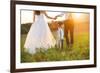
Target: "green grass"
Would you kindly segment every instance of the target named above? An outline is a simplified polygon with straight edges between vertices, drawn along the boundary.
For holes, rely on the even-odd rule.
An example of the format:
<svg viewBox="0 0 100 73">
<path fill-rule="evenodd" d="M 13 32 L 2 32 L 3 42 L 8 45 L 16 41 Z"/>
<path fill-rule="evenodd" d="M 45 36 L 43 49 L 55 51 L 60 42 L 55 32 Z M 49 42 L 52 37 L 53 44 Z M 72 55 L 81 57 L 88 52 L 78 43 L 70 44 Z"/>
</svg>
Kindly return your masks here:
<svg viewBox="0 0 100 73">
<path fill-rule="evenodd" d="M 71 47 L 70 48 L 68 47 L 67 46 L 64 40 L 64 48 L 63 49 L 55 48 L 49 48 L 49 49 L 45 51 L 46 50 L 40 50 L 36 52 L 36 53 L 32 55 L 26 52 L 25 53 L 25 48 L 23 48 L 24 42 L 25 44 L 26 35 L 25 34 L 21 35 L 21 62 L 39 62 L 43 61 L 41 62 L 46 61 L 64 61 L 79 60 L 84 60 L 89 59 L 89 35 L 87 33 L 84 33 L 76 35 L 74 37 L 74 45 Z"/>
</svg>

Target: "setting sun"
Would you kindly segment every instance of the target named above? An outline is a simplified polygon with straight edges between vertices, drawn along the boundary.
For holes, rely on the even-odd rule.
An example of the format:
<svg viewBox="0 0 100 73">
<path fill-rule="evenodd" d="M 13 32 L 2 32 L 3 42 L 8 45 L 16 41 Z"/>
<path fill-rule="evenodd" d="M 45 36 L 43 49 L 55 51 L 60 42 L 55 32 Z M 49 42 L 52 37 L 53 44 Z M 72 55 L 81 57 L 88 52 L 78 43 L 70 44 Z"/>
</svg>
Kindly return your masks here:
<svg viewBox="0 0 100 73">
<path fill-rule="evenodd" d="M 82 15 L 81 13 L 73 13 L 73 18 L 80 19 Z"/>
</svg>

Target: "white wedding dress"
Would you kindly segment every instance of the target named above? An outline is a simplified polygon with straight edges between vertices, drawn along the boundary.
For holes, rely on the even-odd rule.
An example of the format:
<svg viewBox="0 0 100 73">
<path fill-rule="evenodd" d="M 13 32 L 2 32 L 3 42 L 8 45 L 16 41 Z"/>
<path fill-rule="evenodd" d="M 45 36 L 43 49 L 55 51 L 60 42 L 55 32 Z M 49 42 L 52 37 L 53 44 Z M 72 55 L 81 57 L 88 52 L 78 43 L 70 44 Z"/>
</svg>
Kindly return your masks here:
<svg viewBox="0 0 100 73">
<path fill-rule="evenodd" d="M 46 21 L 44 17 L 44 14 L 42 13 L 39 15 L 35 15 L 35 22 L 32 24 L 30 29 L 27 35 L 27 37 L 24 45 L 25 49 L 25 51 L 31 54 L 32 54 L 36 53 L 36 49 L 39 48 L 44 48 L 42 49 L 47 50 L 49 48 L 54 47 L 56 43 L 54 38 L 51 32 L 47 22 Z"/>
</svg>

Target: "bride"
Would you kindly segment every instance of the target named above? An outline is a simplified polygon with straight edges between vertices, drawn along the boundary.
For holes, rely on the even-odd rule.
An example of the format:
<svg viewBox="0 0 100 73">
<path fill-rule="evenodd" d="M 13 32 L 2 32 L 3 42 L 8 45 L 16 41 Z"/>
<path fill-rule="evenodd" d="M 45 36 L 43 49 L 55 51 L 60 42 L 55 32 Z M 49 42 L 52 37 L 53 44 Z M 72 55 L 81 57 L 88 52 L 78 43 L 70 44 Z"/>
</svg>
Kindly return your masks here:
<svg viewBox="0 0 100 73">
<path fill-rule="evenodd" d="M 24 46 L 25 49 L 28 53 L 33 54 L 36 52 L 37 48 L 44 48 L 42 49 L 47 50 L 49 48 L 54 47 L 56 43 L 54 38 L 51 32 L 47 22 L 46 21 L 44 17 L 45 16 L 48 18 L 52 19 L 56 19 L 56 17 L 53 18 L 47 15 L 45 11 L 34 11 L 34 23 L 32 24 L 30 29 L 27 35 L 27 36 Z"/>
</svg>

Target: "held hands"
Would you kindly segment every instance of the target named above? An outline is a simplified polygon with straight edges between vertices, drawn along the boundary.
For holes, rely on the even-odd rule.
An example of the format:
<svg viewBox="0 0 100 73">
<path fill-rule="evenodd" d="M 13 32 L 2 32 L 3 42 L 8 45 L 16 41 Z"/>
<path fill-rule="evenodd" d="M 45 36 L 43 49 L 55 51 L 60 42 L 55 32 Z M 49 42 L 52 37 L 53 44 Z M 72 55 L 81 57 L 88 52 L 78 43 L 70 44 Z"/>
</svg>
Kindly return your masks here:
<svg viewBox="0 0 100 73">
<path fill-rule="evenodd" d="M 57 16 L 52 19 L 55 19 L 56 21 L 57 18 Z"/>
<path fill-rule="evenodd" d="M 58 15 L 53 18 L 56 19 L 59 17 L 62 17 L 62 15 Z"/>
<path fill-rule="evenodd" d="M 55 20 L 60 16 L 55 16 L 54 18 Z"/>
</svg>

